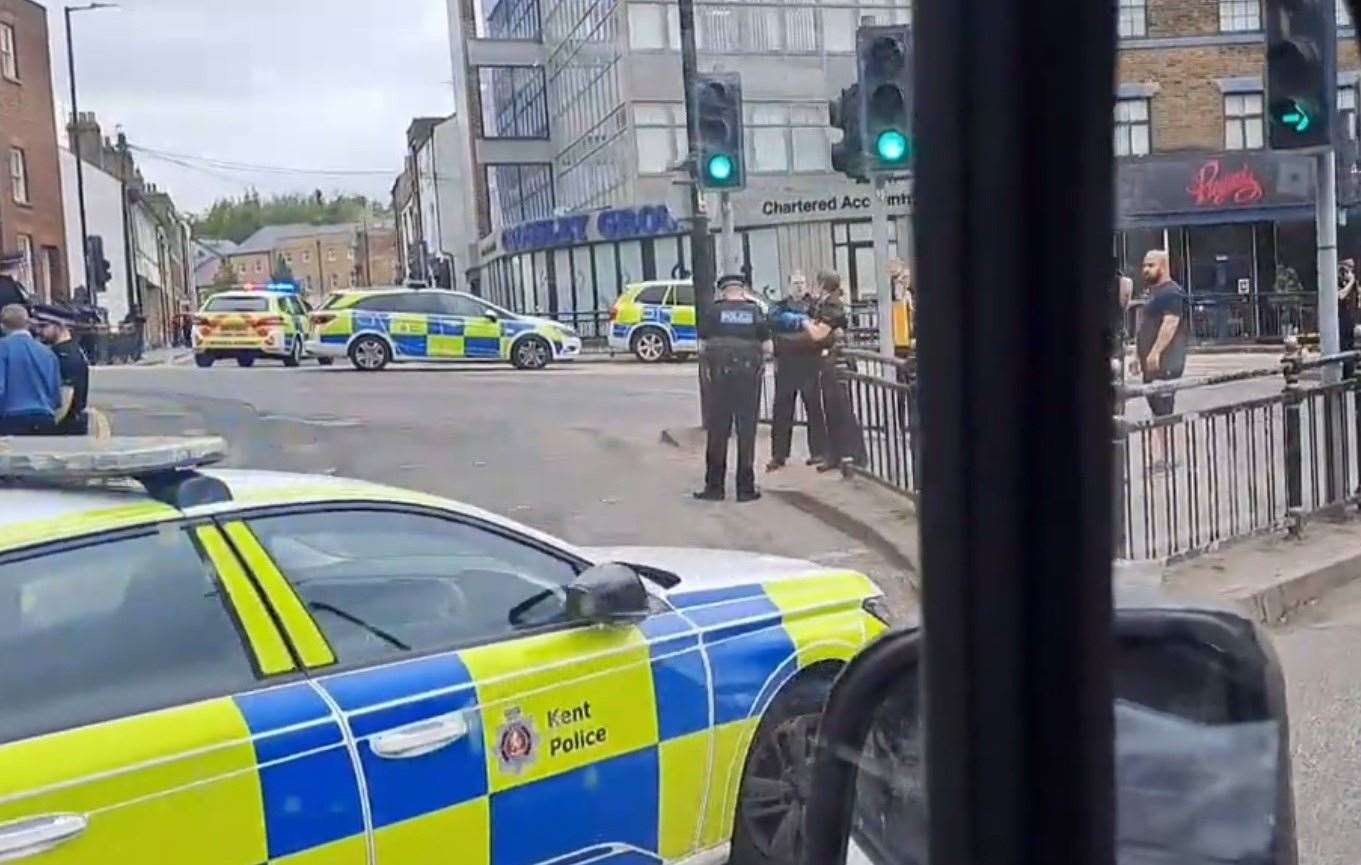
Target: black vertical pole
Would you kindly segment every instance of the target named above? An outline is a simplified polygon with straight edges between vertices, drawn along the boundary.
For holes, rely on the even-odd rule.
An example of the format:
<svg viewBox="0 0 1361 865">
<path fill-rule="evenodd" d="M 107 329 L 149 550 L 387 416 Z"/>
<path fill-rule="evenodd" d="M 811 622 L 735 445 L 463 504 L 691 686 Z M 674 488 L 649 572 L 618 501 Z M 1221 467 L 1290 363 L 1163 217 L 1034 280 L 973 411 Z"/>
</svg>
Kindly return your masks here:
<svg viewBox="0 0 1361 865">
<path fill-rule="evenodd" d="M 124 246 L 127 281 L 127 293 L 129 313 L 136 312 L 139 306 L 139 294 L 136 280 L 135 243 L 135 229 L 131 204 L 129 200 L 128 177 L 131 170 L 131 162 L 126 135 L 119 131 L 117 140 L 120 161 L 119 168 L 119 175 L 121 194 L 124 236 Z"/>
<path fill-rule="evenodd" d="M 72 9 L 68 6 L 65 10 L 65 29 L 68 58 L 68 70 L 71 100 L 71 146 L 75 161 L 79 217 L 80 222 L 85 285 L 92 305 L 97 303 L 89 256 L 89 241 L 86 206 L 81 138 L 79 132 L 79 117 L 74 50 L 72 32 Z"/>
<path fill-rule="evenodd" d="M 1282 361 L 1284 380 L 1284 462 L 1287 502 L 1287 518 L 1290 535 L 1298 537 L 1302 533 L 1303 521 L 1302 473 L 1303 469 L 1301 413 L 1303 394 L 1300 384 L 1300 349 L 1297 337 L 1290 335 L 1285 340 L 1286 354 Z"/>
<path fill-rule="evenodd" d="M 697 109 L 693 85 L 698 73 L 693 0 L 678 0 L 682 68 L 690 171 L 691 269 L 695 292 L 698 336 L 701 340 L 706 337 L 704 311 L 712 304 L 716 279 L 716 263 L 708 216 L 702 207 L 697 156 L 699 138 Z M 699 367 L 701 421 L 705 421 L 706 390 L 703 358 Z"/>
<path fill-rule="evenodd" d="M 923 490 L 920 501 L 926 789 L 930 862 L 957 865 L 1106 865 L 1115 861 L 1111 477 L 1111 378 L 1107 340 L 1114 180 L 1112 110 L 1116 49 L 1115 4 L 1075 0 L 919 0 L 915 5 L 915 101 L 917 141 L 915 230 L 920 292 L 918 314 Z M 1007 293 L 979 290 L 1000 283 Z"/>
</svg>

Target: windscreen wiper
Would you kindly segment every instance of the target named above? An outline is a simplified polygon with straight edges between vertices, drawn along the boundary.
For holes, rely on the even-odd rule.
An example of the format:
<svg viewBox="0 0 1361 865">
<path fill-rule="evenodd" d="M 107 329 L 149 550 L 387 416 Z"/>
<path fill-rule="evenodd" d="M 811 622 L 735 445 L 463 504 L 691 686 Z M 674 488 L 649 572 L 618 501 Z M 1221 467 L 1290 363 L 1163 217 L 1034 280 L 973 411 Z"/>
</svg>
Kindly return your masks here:
<svg viewBox="0 0 1361 865">
<path fill-rule="evenodd" d="M 411 647 L 396 637 L 381 629 L 362 620 L 355 616 L 327 603 L 313 601 L 308 603 L 309 608 L 331 613 L 359 627 L 399 649 L 405 651 L 410 651 Z"/>
</svg>

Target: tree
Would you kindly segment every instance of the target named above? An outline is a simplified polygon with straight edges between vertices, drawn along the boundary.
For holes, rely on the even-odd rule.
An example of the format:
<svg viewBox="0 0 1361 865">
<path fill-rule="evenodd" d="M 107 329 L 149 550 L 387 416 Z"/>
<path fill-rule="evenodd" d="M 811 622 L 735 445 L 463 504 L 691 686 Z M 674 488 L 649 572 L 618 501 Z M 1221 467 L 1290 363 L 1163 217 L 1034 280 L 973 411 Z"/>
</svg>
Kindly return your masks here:
<svg viewBox="0 0 1361 865">
<path fill-rule="evenodd" d="M 319 190 L 309 194 L 275 195 L 263 201 L 258 192 L 251 190 L 237 198 L 223 198 L 214 203 L 206 213 L 193 220 L 195 236 L 226 239 L 240 243 L 264 226 L 290 224 L 331 225 L 351 222 L 392 223 L 391 211 L 361 195 L 335 192 L 329 199 Z"/>
<path fill-rule="evenodd" d="M 295 278 L 288 263 L 282 255 L 278 255 L 276 259 L 273 270 L 271 274 L 271 281 L 274 283 L 283 283 L 296 284 Z"/>
</svg>

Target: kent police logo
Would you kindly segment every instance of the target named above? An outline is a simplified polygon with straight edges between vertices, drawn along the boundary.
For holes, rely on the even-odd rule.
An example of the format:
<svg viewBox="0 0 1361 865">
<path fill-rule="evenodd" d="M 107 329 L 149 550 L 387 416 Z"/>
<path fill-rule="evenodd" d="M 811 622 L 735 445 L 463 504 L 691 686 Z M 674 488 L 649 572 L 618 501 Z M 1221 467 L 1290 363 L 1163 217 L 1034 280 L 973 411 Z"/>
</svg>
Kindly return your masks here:
<svg viewBox="0 0 1361 865">
<path fill-rule="evenodd" d="M 519 708 L 507 709 L 505 723 L 500 727 L 497 736 L 497 752 L 502 771 L 508 774 L 519 774 L 529 765 L 535 761 L 539 742 L 539 736 L 530 717 L 524 716 Z"/>
</svg>

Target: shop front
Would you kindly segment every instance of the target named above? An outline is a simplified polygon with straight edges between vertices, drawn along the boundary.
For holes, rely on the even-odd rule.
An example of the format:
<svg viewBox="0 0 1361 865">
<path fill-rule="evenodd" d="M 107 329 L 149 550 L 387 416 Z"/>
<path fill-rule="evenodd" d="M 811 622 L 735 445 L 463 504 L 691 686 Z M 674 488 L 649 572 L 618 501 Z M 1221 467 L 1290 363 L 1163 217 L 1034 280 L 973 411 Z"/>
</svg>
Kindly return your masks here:
<svg viewBox="0 0 1361 865">
<path fill-rule="evenodd" d="M 1263 151 L 1224 153 L 1193 153 L 1121 159 L 1118 168 L 1118 215 L 1113 254 L 1122 272 L 1139 282 L 1140 263 L 1148 249 L 1168 250 L 1174 278 L 1185 288 L 1192 302 L 1192 333 L 1199 342 L 1278 341 L 1287 334 L 1316 332 L 1318 279 L 1314 204 L 1317 182 L 1313 156 Z M 1361 224 L 1339 228 L 1340 258 L 1361 250 Z"/>
<path fill-rule="evenodd" d="M 575 325 L 584 338 L 602 338 L 607 334 L 610 307 L 626 286 L 641 281 L 689 276 L 691 253 L 688 219 L 681 218 L 673 202 L 655 202 L 566 215 L 511 226 L 482 240 L 478 249 L 480 263 L 471 281 L 479 294 L 514 311 L 547 316 Z M 840 272 L 853 300 L 873 301 L 881 279 L 874 261 L 868 186 L 853 185 L 838 177 L 834 182 L 809 182 L 749 189 L 733 197 L 736 232 L 744 271 L 754 288 L 772 298 L 782 292 L 794 272 L 800 271 L 810 278 L 821 268 Z M 904 216 L 910 206 L 910 189 L 890 187 L 887 200 L 896 226 L 889 252 L 897 255 L 898 233 L 908 230 Z"/>
</svg>

